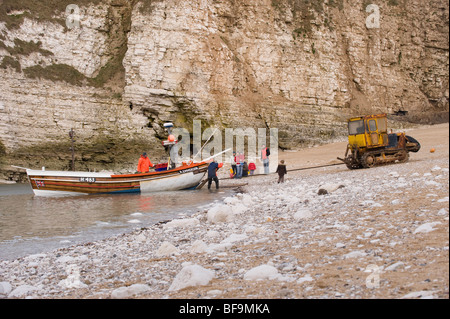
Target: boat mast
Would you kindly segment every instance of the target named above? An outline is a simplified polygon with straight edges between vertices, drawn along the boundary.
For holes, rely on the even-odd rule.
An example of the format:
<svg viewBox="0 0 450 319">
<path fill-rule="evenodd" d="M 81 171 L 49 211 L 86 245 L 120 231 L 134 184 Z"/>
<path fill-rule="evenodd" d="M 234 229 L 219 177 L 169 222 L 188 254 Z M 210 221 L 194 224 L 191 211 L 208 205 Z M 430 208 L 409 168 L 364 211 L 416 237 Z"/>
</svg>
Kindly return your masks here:
<svg viewBox="0 0 450 319">
<path fill-rule="evenodd" d="M 72 171 L 75 171 L 75 155 L 74 142 L 74 137 L 75 131 L 74 133 L 73 127 L 69 132 L 69 136 L 71 140 L 71 148 L 70 148 L 72 155 L 72 162 L 71 167 Z"/>
<path fill-rule="evenodd" d="M 172 135 L 172 130 L 174 126 L 173 123 L 165 123 L 164 126 L 167 130 L 169 135 L 168 136 L 168 140 L 163 142 L 163 145 L 168 147 L 169 158 L 168 159 L 168 170 L 176 168 L 176 163 L 173 163 L 173 167 L 172 168 L 171 157 L 171 151 L 173 147 L 177 142 L 176 138 Z"/>
</svg>

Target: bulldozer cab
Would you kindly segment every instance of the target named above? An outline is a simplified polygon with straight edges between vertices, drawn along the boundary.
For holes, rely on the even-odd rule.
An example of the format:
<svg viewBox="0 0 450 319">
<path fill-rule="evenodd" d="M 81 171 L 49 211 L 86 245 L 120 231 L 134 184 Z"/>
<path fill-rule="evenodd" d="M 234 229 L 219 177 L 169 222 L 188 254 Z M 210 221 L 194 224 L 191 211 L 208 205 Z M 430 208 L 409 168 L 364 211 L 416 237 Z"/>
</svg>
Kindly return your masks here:
<svg viewBox="0 0 450 319">
<path fill-rule="evenodd" d="M 349 144 L 352 149 L 358 148 L 359 149 L 384 147 L 388 145 L 387 120 L 387 114 L 381 114 L 379 115 L 373 115 L 362 117 L 353 118 L 348 120 L 349 140 Z"/>
</svg>

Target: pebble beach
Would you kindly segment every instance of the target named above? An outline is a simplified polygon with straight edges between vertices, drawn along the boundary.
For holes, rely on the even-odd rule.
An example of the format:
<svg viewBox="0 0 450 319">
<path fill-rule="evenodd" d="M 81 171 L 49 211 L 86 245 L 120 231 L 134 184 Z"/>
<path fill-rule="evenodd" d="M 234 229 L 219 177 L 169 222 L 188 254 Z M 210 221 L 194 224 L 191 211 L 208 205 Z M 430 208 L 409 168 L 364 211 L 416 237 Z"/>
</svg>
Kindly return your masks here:
<svg viewBox="0 0 450 319">
<path fill-rule="evenodd" d="M 420 128 L 410 134 L 421 141 L 423 148 L 418 154 L 412 154 L 408 163 L 382 166 L 370 169 L 349 171 L 344 165 L 289 172 L 290 167 L 305 165 L 309 155 L 301 152 L 285 154 L 288 170 L 285 183 L 277 184 L 277 175 L 262 175 L 236 181 L 226 179 L 220 184 L 224 186 L 246 183 L 235 196 L 227 197 L 224 201 L 204 208 L 195 213 L 99 241 L 6 261 L 0 261 L 0 298 L 67 299 L 262 299 L 381 299 L 422 298 L 449 299 L 449 170 L 448 123 L 432 128 L 447 135 L 437 141 L 430 133 L 430 128 Z M 325 146 L 309 151 L 329 153 L 329 149 Z M 345 150 L 339 142 L 340 153 L 331 155 L 342 156 Z M 433 153 L 428 152 L 432 146 L 437 150 Z"/>
</svg>

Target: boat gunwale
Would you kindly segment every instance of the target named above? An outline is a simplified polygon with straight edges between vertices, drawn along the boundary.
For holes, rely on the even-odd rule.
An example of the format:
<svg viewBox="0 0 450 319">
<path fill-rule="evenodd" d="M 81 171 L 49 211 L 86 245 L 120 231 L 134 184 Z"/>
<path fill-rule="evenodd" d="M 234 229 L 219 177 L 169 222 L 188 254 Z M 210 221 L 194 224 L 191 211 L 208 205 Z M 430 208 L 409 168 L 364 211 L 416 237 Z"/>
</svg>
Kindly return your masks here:
<svg viewBox="0 0 450 319">
<path fill-rule="evenodd" d="M 145 173 L 131 174 L 106 174 L 102 173 L 82 172 L 77 172 L 51 171 L 29 170 L 27 172 L 28 177 L 31 179 L 45 179 L 49 180 L 53 178 L 57 178 L 59 177 L 66 178 L 70 178 L 91 177 L 99 179 L 97 182 L 118 182 L 117 179 L 127 179 L 122 182 L 130 182 L 129 178 L 139 178 L 135 181 L 141 181 L 146 177 L 162 177 L 185 170 L 197 167 L 201 168 L 209 164 L 205 162 L 201 162 L 185 166 L 178 167 L 174 169 L 165 171 Z"/>
<path fill-rule="evenodd" d="M 164 171 L 134 174 L 115 175 L 111 175 L 111 178 L 115 179 L 120 178 L 144 177 L 146 177 L 169 174 L 169 173 L 176 172 L 180 172 L 180 171 L 189 169 L 208 165 L 208 163 L 204 162 L 200 162 L 202 163 L 197 163 L 185 166 L 183 166 L 173 169 Z"/>
<path fill-rule="evenodd" d="M 105 180 L 97 180 L 94 182 L 79 182 L 78 180 L 74 180 L 54 179 L 55 176 L 49 176 L 31 175 L 29 176 L 30 180 L 37 181 L 43 180 L 53 182 L 79 183 L 91 185 L 92 184 L 110 184 L 129 183 L 146 182 L 166 178 L 175 177 L 180 175 L 178 174 L 168 174 L 169 173 L 175 173 L 180 171 L 176 171 L 170 170 L 172 171 L 163 171 L 167 174 L 140 174 L 137 176 L 136 174 L 127 176 L 121 175 L 116 175 L 120 177 L 116 178 L 109 177 L 111 178 L 104 177 Z M 129 179 L 135 177 L 142 177 L 138 179 Z M 122 177 L 125 180 L 117 180 Z M 195 173 L 193 172 L 185 172 L 188 173 Z M 203 173 L 201 170 L 199 173 Z"/>
</svg>

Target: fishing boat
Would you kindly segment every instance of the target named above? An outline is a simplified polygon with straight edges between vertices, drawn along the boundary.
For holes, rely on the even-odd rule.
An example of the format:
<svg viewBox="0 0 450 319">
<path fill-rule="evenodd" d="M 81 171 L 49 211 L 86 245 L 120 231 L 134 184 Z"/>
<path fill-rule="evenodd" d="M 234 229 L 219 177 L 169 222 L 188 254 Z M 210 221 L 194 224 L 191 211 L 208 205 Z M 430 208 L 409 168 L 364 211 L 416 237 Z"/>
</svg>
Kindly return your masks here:
<svg viewBox="0 0 450 319">
<path fill-rule="evenodd" d="M 176 167 L 174 162 L 169 158 L 168 163 L 158 164 L 155 168 L 155 172 L 117 175 L 110 173 L 102 173 L 59 171 L 33 170 L 26 168 L 18 167 L 26 170 L 33 191 L 36 196 L 55 196 L 103 194 L 143 193 L 173 191 L 192 189 L 199 188 L 203 185 L 202 181 L 207 171 L 210 159 L 214 158 L 218 154 L 210 158 L 199 162 L 190 161 L 188 162 L 183 162 L 181 166 Z M 178 142 L 172 134 L 173 123 L 167 123 L 163 125 L 167 130 L 169 134 L 168 140 L 162 142 L 162 145 L 166 147 L 170 153 L 171 148 Z"/>
<path fill-rule="evenodd" d="M 74 195 L 107 194 L 142 193 L 172 191 L 191 189 L 195 189 L 201 182 L 205 175 L 209 164 L 205 162 L 199 163 L 186 163 L 179 167 L 163 171 L 138 174 L 116 175 L 108 173 L 72 172 L 66 171 L 26 170 L 33 191 L 36 196 L 69 196 Z"/>
</svg>

